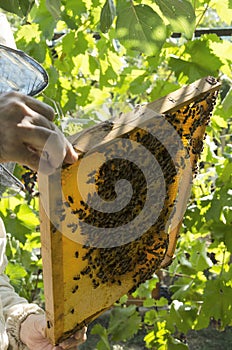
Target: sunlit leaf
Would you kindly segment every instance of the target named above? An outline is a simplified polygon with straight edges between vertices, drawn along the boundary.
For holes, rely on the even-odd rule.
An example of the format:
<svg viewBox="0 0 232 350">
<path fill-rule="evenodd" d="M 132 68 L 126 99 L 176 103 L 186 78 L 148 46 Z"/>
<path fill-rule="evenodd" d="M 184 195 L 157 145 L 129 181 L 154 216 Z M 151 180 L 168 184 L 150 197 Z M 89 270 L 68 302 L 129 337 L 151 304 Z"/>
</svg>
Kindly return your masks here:
<svg viewBox="0 0 232 350">
<path fill-rule="evenodd" d="M 171 25 L 172 31 L 175 32 L 184 34 L 190 40 L 192 36 L 195 29 L 195 23 L 196 19 L 194 10 L 189 0 L 173 0 L 169 1 L 161 0 L 156 0 L 156 2 L 165 17 L 167 18 Z"/>
<path fill-rule="evenodd" d="M 228 0 L 222 0 L 218 1 L 215 1 L 214 6 L 218 14 L 223 20 L 223 22 L 224 22 L 229 25 L 231 24 L 232 10 L 231 5 L 230 7 L 231 3 L 232 2 L 228 3 Z"/>
<path fill-rule="evenodd" d="M 143 302 L 143 306 L 145 307 L 149 307 L 147 308 L 155 306 L 155 300 L 151 298 L 149 299 L 145 299 Z"/>
<path fill-rule="evenodd" d="M 116 21 L 117 36 L 121 43 L 126 47 L 130 49 L 135 50 L 148 55 L 154 55 L 160 50 L 164 43 L 166 39 L 166 27 L 162 20 L 156 12 L 150 7 L 146 5 L 139 5 L 135 6 L 131 3 L 120 12 L 118 14 L 117 23 Z"/>
<path fill-rule="evenodd" d="M 228 125 L 225 119 L 220 116 L 216 115 L 218 116 L 213 116 L 212 119 L 212 121 L 216 123 L 220 128 L 227 128 L 227 124 Z"/>
<path fill-rule="evenodd" d="M 73 15 L 74 19 L 77 15 L 79 17 L 87 11 L 87 2 L 84 0 L 77 0 L 79 1 L 73 0 L 62 0 L 62 4 L 65 5 L 64 8 L 64 13 L 68 13 L 71 18 Z"/>
<path fill-rule="evenodd" d="M 154 310 L 150 310 L 145 313 L 145 315 L 144 320 L 145 324 L 150 325 L 152 325 L 157 321 L 158 315 L 157 311 L 153 309 Z"/>
<path fill-rule="evenodd" d="M 17 33 L 16 38 L 17 42 L 18 41 L 23 39 L 26 43 L 32 42 L 30 41 L 34 40 L 38 42 L 40 39 L 40 34 L 39 25 L 35 23 L 30 23 L 32 24 L 26 24 L 22 26 L 21 27 Z"/>
<path fill-rule="evenodd" d="M 27 274 L 26 270 L 21 266 L 16 264 L 9 262 L 6 268 L 6 274 L 13 280 L 19 280 L 26 276 Z"/>
</svg>

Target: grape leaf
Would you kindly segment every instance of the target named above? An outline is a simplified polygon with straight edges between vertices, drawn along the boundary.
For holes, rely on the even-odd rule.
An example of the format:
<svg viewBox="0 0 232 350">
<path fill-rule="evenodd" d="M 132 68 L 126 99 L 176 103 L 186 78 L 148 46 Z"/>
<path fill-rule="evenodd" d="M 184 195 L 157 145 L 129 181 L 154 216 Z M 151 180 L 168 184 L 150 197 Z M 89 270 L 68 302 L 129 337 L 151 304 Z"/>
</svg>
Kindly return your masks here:
<svg viewBox="0 0 232 350">
<path fill-rule="evenodd" d="M 172 0 L 168 1 L 162 0 L 156 0 L 156 2 L 163 14 L 168 20 L 170 24 L 173 31 L 183 33 L 189 39 L 191 39 L 195 28 L 196 19 L 194 10 L 191 4 L 188 0 Z"/>
<path fill-rule="evenodd" d="M 196 329 L 199 329 L 203 324 L 207 326 L 209 319 L 213 317 L 216 320 L 220 320 L 222 327 L 229 323 L 232 317 L 232 304 L 231 297 L 232 289 L 230 286 L 226 286 L 222 279 L 218 278 L 217 280 L 207 280 L 206 287 L 204 293 L 204 303 L 203 303 L 197 324 Z"/>
<path fill-rule="evenodd" d="M 141 5 L 133 6 L 133 4 L 129 4 L 121 10 L 118 14 L 116 25 L 116 30 L 117 36 L 120 42 L 127 48 L 145 53 L 147 55 L 155 55 L 162 47 L 166 39 L 166 27 L 163 22 L 159 15 L 150 7 L 146 5 Z"/>
<path fill-rule="evenodd" d="M 58 19 L 60 15 L 61 9 L 60 10 L 61 5 L 61 1 L 59 0 L 46 0 L 46 4 L 47 8 L 52 15 L 55 19 Z"/>
<path fill-rule="evenodd" d="M 181 77 L 181 76 L 185 75 L 189 78 L 189 82 L 195 81 L 197 77 L 201 78 L 208 75 L 216 76 L 218 75 L 218 71 L 222 65 L 221 61 L 213 52 L 208 46 L 207 40 L 195 40 L 188 43 L 188 46 L 186 47 L 186 51 L 190 56 L 189 61 L 188 61 L 174 57 L 171 57 L 169 61 L 169 65 L 175 73 L 177 77 Z"/>
<path fill-rule="evenodd" d="M 230 89 L 227 94 L 222 103 L 223 109 L 223 110 L 227 112 L 228 116 L 231 116 L 232 110 L 232 89 Z"/>
<path fill-rule="evenodd" d="M 130 339 L 133 335 L 137 333 L 140 327 L 141 320 L 140 316 L 136 310 L 136 306 L 135 305 L 131 305 L 128 307 L 124 308 L 118 307 L 113 309 L 110 318 L 109 327 L 109 331 L 112 336 L 112 341 L 125 340 Z"/>
<path fill-rule="evenodd" d="M 186 304 L 177 300 L 174 300 L 171 305 L 170 312 L 169 317 L 168 315 L 168 320 L 171 324 L 171 326 L 175 326 L 177 327 L 179 331 L 183 332 L 185 334 L 190 330 L 195 319 L 197 314 L 197 309 L 195 306 Z"/>
<path fill-rule="evenodd" d="M 10 0 L 6 1 L 4 0 L 0 0 L 0 7 L 6 11 L 13 13 L 21 17 L 24 17 L 29 13 L 35 2 L 34 0 Z"/>
<path fill-rule="evenodd" d="M 204 69 L 200 67 L 195 63 L 189 62 L 179 58 L 173 57 L 171 57 L 169 61 L 169 66 L 174 72 L 175 76 L 179 79 L 185 76 L 188 78 L 188 82 L 190 83 L 205 76 L 210 75 L 210 74 L 207 69 Z"/>
<path fill-rule="evenodd" d="M 109 29 L 111 26 L 115 16 L 115 9 L 114 4 L 112 0 L 106 0 L 106 1 L 102 9 L 100 17 L 100 30 L 104 33 L 106 33 Z"/>
<path fill-rule="evenodd" d="M 35 16 L 33 20 L 33 22 L 38 23 L 39 25 L 40 30 L 43 32 L 43 36 L 47 39 L 52 39 L 54 33 L 54 29 L 56 25 L 56 22 L 54 18 L 48 10 L 46 6 L 45 1 L 40 1 L 39 5 L 36 12 L 35 11 Z"/>
<path fill-rule="evenodd" d="M 194 242 L 193 248 L 190 256 L 190 260 L 192 264 L 196 271 L 202 271 L 212 266 L 212 262 L 211 261 L 207 256 L 206 247 L 206 243 L 199 240 L 198 240 Z"/>
<path fill-rule="evenodd" d="M 218 70 L 222 66 L 222 62 L 221 61 L 213 52 L 209 47 L 208 39 L 204 40 L 200 39 L 201 40 L 195 40 L 189 43 L 186 51 L 191 55 L 191 61 L 196 64 L 201 68 L 204 69 L 208 69 L 213 73 L 216 75 Z"/>
<path fill-rule="evenodd" d="M 7 275 L 10 276 L 11 279 L 20 280 L 27 275 L 27 273 L 24 267 L 20 266 L 21 265 L 14 264 L 10 262 L 7 264 L 6 271 Z"/>
<path fill-rule="evenodd" d="M 95 324 L 91 331 L 91 334 L 96 334 L 100 336 L 101 338 L 102 339 L 98 342 L 97 347 L 98 350 L 110 350 L 110 345 L 108 339 L 107 330 L 100 324 Z"/>
<path fill-rule="evenodd" d="M 83 0 L 77 0 L 79 1 L 73 0 L 66 0 L 61 2 L 63 3 L 61 4 L 65 4 L 65 6 L 64 11 L 67 13 L 71 12 L 73 17 L 80 16 L 87 11 L 87 2 Z"/>
</svg>

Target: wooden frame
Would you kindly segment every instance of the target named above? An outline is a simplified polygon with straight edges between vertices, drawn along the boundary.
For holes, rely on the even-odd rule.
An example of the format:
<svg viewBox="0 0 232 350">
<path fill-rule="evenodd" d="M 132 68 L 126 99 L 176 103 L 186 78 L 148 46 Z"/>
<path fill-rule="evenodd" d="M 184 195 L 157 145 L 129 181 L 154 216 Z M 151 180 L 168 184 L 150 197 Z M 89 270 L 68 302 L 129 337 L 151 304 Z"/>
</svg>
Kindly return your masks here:
<svg viewBox="0 0 232 350">
<path fill-rule="evenodd" d="M 207 77 L 180 89 L 156 101 L 140 107 L 129 113 L 120 115 L 113 120 L 105 122 L 84 131 L 70 138 L 75 148 L 80 154 L 80 160 L 73 166 L 65 167 L 49 177 L 39 174 L 41 234 L 44 282 L 48 332 L 48 336 L 54 344 L 67 337 L 75 331 L 95 318 L 107 309 L 123 295 L 129 292 L 144 279 L 149 278 L 156 269 L 167 265 L 171 262 L 175 249 L 177 238 L 191 185 L 192 176 L 185 166 L 175 178 L 175 183 L 168 186 L 169 198 L 165 205 L 173 204 L 178 196 L 176 213 L 172 216 L 178 219 L 167 232 L 163 229 L 154 233 L 154 237 L 162 241 L 162 245 L 155 245 L 156 252 L 146 252 L 146 259 L 140 263 L 133 260 L 134 272 L 131 268 L 123 273 L 121 262 L 115 261 L 115 270 L 112 263 L 112 274 L 107 260 L 99 261 L 97 260 L 102 248 L 89 247 L 81 233 L 77 238 L 73 238 L 79 229 L 73 215 L 84 205 L 81 191 L 86 188 L 86 178 L 80 174 L 81 189 L 75 184 L 76 174 L 80 167 L 87 168 L 91 171 L 97 167 L 100 161 L 104 161 L 105 159 L 101 150 L 110 147 L 114 147 L 114 140 L 127 135 L 131 141 L 135 139 L 136 131 L 142 135 L 147 126 L 157 120 L 164 121 L 164 115 L 169 124 L 180 130 L 180 125 L 186 124 L 181 108 L 192 104 L 194 109 L 194 101 L 203 101 L 201 123 L 196 129 L 189 140 L 184 136 L 184 149 L 177 156 L 179 162 L 187 147 L 190 155 L 191 170 L 195 167 L 201 148 L 198 152 L 192 142 L 197 140 L 200 145 L 203 139 L 207 122 L 209 117 L 208 104 L 213 103 L 217 92 L 221 84 L 211 77 Z M 182 112 L 182 121 L 174 120 L 174 115 Z M 106 277 L 97 277 L 103 269 L 107 270 Z M 169 222 L 169 218 L 165 218 L 164 222 L 166 229 Z M 143 269 L 144 273 L 140 279 L 136 277 Z M 188 129 L 190 129 L 195 117 L 189 122 Z M 113 260 L 114 250 L 110 248 L 106 248 L 111 252 Z M 83 157 L 88 152 L 88 158 Z M 120 273 L 116 270 L 118 265 Z M 94 267 L 97 263 L 100 267 Z M 89 214 L 87 209 L 85 215 Z M 138 253 L 140 248 L 136 247 Z M 174 124 L 178 122 L 178 127 Z M 186 144 L 190 142 L 190 147 Z M 119 252 L 119 248 L 114 248 Z"/>
</svg>

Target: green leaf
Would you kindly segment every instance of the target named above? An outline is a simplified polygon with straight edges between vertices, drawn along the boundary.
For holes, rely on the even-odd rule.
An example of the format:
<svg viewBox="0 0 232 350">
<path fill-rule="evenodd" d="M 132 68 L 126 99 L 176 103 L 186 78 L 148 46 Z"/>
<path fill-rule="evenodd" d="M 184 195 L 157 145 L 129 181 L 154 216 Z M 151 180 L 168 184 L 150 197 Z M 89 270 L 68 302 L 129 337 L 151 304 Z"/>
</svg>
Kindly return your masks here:
<svg viewBox="0 0 232 350">
<path fill-rule="evenodd" d="M 97 347 L 98 350 L 110 350 L 110 346 L 109 342 L 106 328 L 99 324 L 95 324 L 91 331 L 91 334 L 95 335 L 99 335 L 101 338 L 102 339 L 98 342 Z"/>
<path fill-rule="evenodd" d="M 220 59 L 214 54 L 213 50 L 210 49 L 208 39 L 199 39 L 188 43 L 188 45 L 186 49 L 186 52 L 190 54 L 191 58 L 191 62 L 195 63 L 198 66 L 205 70 L 208 69 L 209 73 L 216 76 L 220 67 L 222 66 L 222 63 Z"/>
<path fill-rule="evenodd" d="M 165 81 L 158 80 L 156 83 L 156 84 L 150 93 L 149 92 L 150 101 L 153 101 L 170 93 L 174 91 L 178 88 L 176 83 Z"/>
<path fill-rule="evenodd" d="M 232 87 L 228 92 L 222 103 L 223 110 L 228 113 L 228 117 L 230 117 L 232 112 Z"/>
<path fill-rule="evenodd" d="M 126 303 L 128 299 L 128 295 L 123 295 L 119 300 L 119 302 L 121 305 Z"/>
<path fill-rule="evenodd" d="M 56 22 L 54 18 L 50 12 L 48 11 L 45 0 L 40 0 L 38 8 L 37 7 L 35 13 L 34 11 L 34 16 L 33 21 L 36 23 L 38 23 L 40 29 L 46 39 L 52 39 L 52 38 L 54 34 L 54 29 L 56 25 Z"/>
<path fill-rule="evenodd" d="M 202 271 L 212 266 L 212 264 L 211 260 L 207 257 L 206 244 L 204 241 L 198 240 L 194 242 L 193 248 L 190 255 L 190 260 L 192 264 L 196 271 Z"/>
<path fill-rule="evenodd" d="M 157 54 L 162 47 L 166 39 L 166 27 L 163 22 L 159 15 L 150 7 L 146 5 L 140 5 L 134 6 L 132 3 L 124 7 L 118 14 L 116 25 L 116 33 L 119 40 L 125 47 L 134 50 L 144 53 L 147 55 L 153 55 Z"/>
<path fill-rule="evenodd" d="M 41 62 L 39 63 L 43 64 L 46 54 L 47 50 L 47 46 L 45 42 L 44 41 L 42 42 L 37 43 L 33 41 L 29 45 L 28 43 L 27 50 L 28 50 L 27 53 L 32 57 L 36 57 L 38 62 Z"/>
<path fill-rule="evenodd" d="M 146 312 L 144 318 L 144 323 L 148 325 L 152 325 L 155 324 L 156 320 L 157 322 L 158 316 L 158 312 L 155 310 L 150 310 Z"/>
<path fill-rule="evenodd" d="M 172 70 L 173 70 L 175 74 L 178 79 L 182 78 L 184 76 L 188 77 L 188 82 L 190 83 L 205 76 L 210 75 L 215 76 L 217 75 L 217 71 L 212 69 L 212 66 L 207 66 L 204 62 L 204 67 L 203 67 L 196 62 L 189 62 L 175 57 L 171 57 L 169 61 L 169 65 Z"/>
<path fill-rule="evenodd" d="M 155 306 L 155 299 L 151 298 L 147 299 L 146 298 L 143 302 L 143 306 L 147 308 L 149 308 Z"/>
<path fill-rule="evenodd" d="M 61 11 L 61 0 L 46 0 L 46 4 L 47 8 L 54 18 L 57 19 L 59 18 Z"/>
<path fill-rule="evenodd" d="M 65 112 L 67 111 L 72 112 L 70 111 L 75 110 L 77 102 L 76 99 L 76 93 L 71 90 L 70 89 L 67 93 L 67 102 L 63 107 L 63 111 Z"/>
<path fill-rule="evenodd" d="M 115 307 L 112 311 L 110 318 L 109 327 L 109 331 L 112 337 L 112 340 L 115 341 L 121 340 L 125 341 L 125 340 L 129 339 L 138 332 L 139 328 L 140 328 L 141 318 L 136 309 L 135 305 L 131 305 L 128 307 Z"/>
<path fill-rule="evenodd" d="M 168 1 L 164 0 L 156 0 L 156 3 L 159 7 L 163 14 L 168 20 L 171 26 L 173 32 L 183 33 L 189 39 L 191 39 L 194 31 L 195 27 L 196 18 L 194 10 L 191 4 L 188 0 L 172 0 Z"/>
<path fill-rule="evenodd" d="M 99 68 L 99 64 L 97 60 L 94 56 L 90 55 L 88 56 L 89 62 L 89 69 L 91 74 L 94 74 L 96 70 L 97 69 Z"/>
<path fill-rule="evenodd" d="M 27 274 L 26 270 L 21 266 L 16 264 L 14 264 L 10 262 L 8 262 L 8 264 L 6 268 L 6 274 L 9 276 L 11 280 L 19 280 L 26 276 Z"/>
<path fill-rule="evenodd" d="M 145 92 L 148 88 L 150 86 L 150 82 L 147 78 L 146 80 L 146 74 L 141 76 L 140 76 L 133 80 L 130 85 L 130 92 L 135 95 L 138 95 Z"/>
<path fill-rule="evenodd" d="M 10 0 L 6 1 L 4 0 L 0 0 L 0 7 L 6 11 L 13 13 L 21 17 L 24 17 L 29 13 L 35 2 L 35 0 Z"/>
<path fill-rule="evenodd" d="M 8 215 L 6 215 L 3 219 L 4 223 L 6 227 L 6 231 L 14 234 L 15 238 L 19 240 L 20 242 L 25 243 L 26 239 L 25 235 L 30 233 L 33 232 L 38 224 L 38 219 L 32 211 L 28 206 L 27 204 L 23 204 L 21 205 L 17 205 L 14 210 L 13 212 L 9 210 L 8 211 Z"/>
<path fill-rule="evenodd" d="M 213 7 L 217 12 L 217 16 L 218 14 L 220 18 L 223 19 L 223 23 L 225 23 L 229 25 L 231 25 L 232 10 L 229 4 L 228 5 L 228 0 L 221 0 L 219 1 L 215 1 L 213 5 Z"/>
<path fill-rule="evenodd" d="M 113 1 L 114 0 L 106 0 L 106 1 L 102 9 L 100 17 L 100 30 L 104 33 L 108 32 L 108 31 L 111 26 L 115 16 L 115 7 Z"/>
<path fill-rule="evenodd" d="M 86 105 L 86 102 L 88 98 L 91 88 L 91 86 L 83 86 L 76 89 L 77 95 L 76 101 L 78 105 L 82 106 Z"/>
<path fill-rule="evenodd" d="M 211 119 L 211 123 L 213 122 L 217 124 L 217 126 L 219 126 L 221 128 L 227 128 L 228 125 L 225 119 L 220 116 L 216 115 L 217 116 L 213 116 Z"/>
<path fill-rule="evenodd" d="M 188 80 L 186 80 L 190 83 L 207 75 L 206 71 L 197 66 L 197 64 L 191 63 L 179 58 L 173 57 L 171 57 L 169 61 L 169 65 L 170 69 L 174 72 L 175 76 L 179 79 L 183 78 L 183 76 L 186 76 Z"/>
<path fill-rule="evenodd" d="M 196 317 L 197 313 L 197 308 L 193 305 L 184 304 L 184 303 L 177 300 L 174 300 L 171 305 L 170 312 L 170 314 L 168 318 L 168 322 L 170 322 L 172 328 L 172 326 L 176 326 L 179 331 L 184 333 L 186 334 L 192 327 L 192 325 Z"/>
<path fill-rule="evenodd" d="M 66 55 L 71 56 L 71 54 L 73 50 L 75 42 L 75 35 L 74 31 L 70 31 L 70 32 L 66 34 L 62 40 L 62 50 L 65 54 Z"/>
<path fill-rule="evenodd" d="M 156 288 L 156 284 L 158 283 L 158 276 L 157 278 L 156 276 L 151 279 L 139 285 L 139 286 L 133 294 L 132 294 L 134 298 L 147 298 L 147 299 L 151 298 L 151 294 L 154 289 Z"/>
<path fill-rule="evenodd" d="M 62 4 L 64 5 L 64 12 L 69 13 L 70 13 L 69 17 L 79 17 L 83 14 L 86 13 L 87 9 L 86 5 L 86 1 L 82 0 L 62 0 Z"/>
<path fill-rule="evenodd" d="M 26 16 L 27 16 L 34 5 L 35 4 L 35 0 L 19 0 L 20 6 L 22 11 L 25 17 Z"/>
<path fill-rule="evenodd" d="M 188 261 L 190 260 L 186 258 L 185 255 L 181 255 L 183 256 L 180 256 L 179 260 L 182 272 L 189 275 L 194 274 L 196 272 L 192 264 L 192 262 Z"/>
<path fill-rule="evenodd" d="M 230 225 L 228 225 L 226 230 L 225 233 L 225 238 L 224 238 L 226 246 L 229 252 L 232 253 L 232 233 L 231 235 L 232 229 L 232 224 Z"/>
<path fill-rule="evenodd" d="M 226 286 L 222 279 L 219 278 L 215 280 L 211 280 L 207 281 L 206 286 L 204 293 L 204 300 L 199 317 L 197 324 L 196 329 L 199 329 L 199 326 L 202 327 L 202 325 L 207 326 L 209 319 L 213 317 L 215 320 L 220 321 L 222 327 L 231 322 L 232 316 L 232 301 L 231 297 L 232 293 L 232 289 L 230 286 Z"/>
<path fill-rule="evenodd" d="M 216 76 L 218 75 L 218 71 L 222 65 L 221 61 L 213 52 L 209 47 L 209 42 L 205 39 L 198 39 L 200 40 L 195 40 L 187 43 L 186 48 L 186 52 L 189 56 L 188 60 L 181 59 L 176 57 L 177 56 L 172 56 L 169 61 L 169 65 L 171 69 L 175 72 L 175 74 L 179 79 L 185 76 L 189 78 L 189 82 L 195 81 L 196 79 L 201 78 L 208 75 Z"/>
<path fill-rule="evenodd" d="M 77 54 L 77 55 L 81 53 L 85 54 L 88 48 L 88 42 L 86 38 L 86 37 L 83 32 L 78 32 L 77 35 L 76 41 L 76 45 L 75 50 L 73 54 Z M 75 44 L 75 39 L 73 40 L 74 42 Z"/>
<path fill-rule="evenodd" d="M 170 286 L 170 289 L 173 294 L 172 293 L 172 298 L 175 299 L 182 300 L 188 298 L 189 298 L 190 295 L 192 295 L 192 290 L 193 282 L 191 279 L 185 278 L 181 278 L 183 279 L 178 279 L 174 284 Z"/>
</svg>

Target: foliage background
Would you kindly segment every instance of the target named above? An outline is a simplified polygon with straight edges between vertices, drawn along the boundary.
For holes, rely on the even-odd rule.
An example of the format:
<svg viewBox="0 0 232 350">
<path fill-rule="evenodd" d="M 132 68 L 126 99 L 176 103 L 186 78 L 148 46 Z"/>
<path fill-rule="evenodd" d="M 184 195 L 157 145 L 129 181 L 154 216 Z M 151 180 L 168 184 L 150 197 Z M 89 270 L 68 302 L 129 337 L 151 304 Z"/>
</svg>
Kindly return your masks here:
<svg viewBox="0 0 232 350">
<path fill-rule="evenodd" d="M 144 347 L 155 349 L 188 349 L 186 334 L 192 329 L 198 330 L 205 328 L 213 321 L 217 328 L 222 330 L 232 324 L 232 196 L 231 180 L 232 168 L 231 155 L 232 141 L 231 132 L 232 92 L 231 88 L 232 46 L 230 37 L 219 37 L 215 34 L 206 34 L 196 38 L 194 34 L 195 29 L 203 28 L 228 27 L 232 24 L 232 0 L 170 0 L 133 0 L 46 0 L 0 0 L 0 7 L 6 11 L 14 31 L 17 46 L 40 62 L 48 72 L 50 84 L 39 98 L 54 107 L 56 111 L 56 122 L 66 134 L 73 133 L 131 108 L 136 104 L 151 101 L 207 75 L 212 75 L 222 80 L 222 89 L 209 127 L 197 177 L 194 182 L 191 196 L 173 264 L 163 274 L 166 294 L 156 301 L 150 296 L 157 281 L 157 276 L 140 287 L 133 296 L 145 298 L 144 305 L 146 311 L 142 317 L 135 305 L 125 306 L 126 297 L 113 309 L 108 326 L 96 325 L 91 332 L 100 335 L 96 349 L 110 349 L 112 342 L 125 341 L 135 335 L 141 328 L 145 329 Z M 43 305 L 43 287 L 41 269 L 38 209 L 38 199 L 28 194 L 24 197 L 1 199 L 0 208 L 9 236 L 7 251 L 9 262 L 7 273 L 16 289 L 20 294 Z M 180 38 L 172 38 L 172 32 L 182 33 Z M 19 166 L 17 170 L 18 177 L 23 171 Z"/>
</svg>

